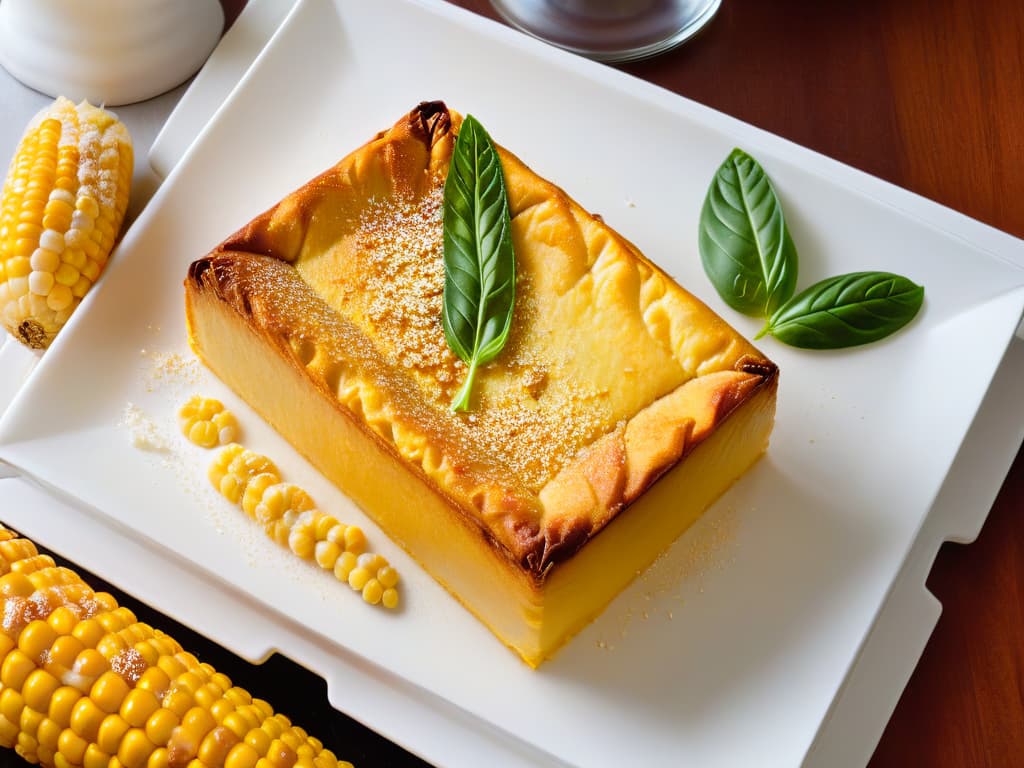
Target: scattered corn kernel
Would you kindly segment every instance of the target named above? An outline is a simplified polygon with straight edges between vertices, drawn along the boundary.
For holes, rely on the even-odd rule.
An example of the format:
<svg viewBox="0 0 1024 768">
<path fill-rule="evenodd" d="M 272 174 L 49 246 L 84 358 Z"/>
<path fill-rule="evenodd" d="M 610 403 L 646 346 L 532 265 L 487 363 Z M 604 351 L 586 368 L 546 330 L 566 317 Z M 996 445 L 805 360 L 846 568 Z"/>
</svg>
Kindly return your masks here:
<svg viewBox="0 0 1024 768">
<path fill-rule="evenodd" d="M 113 115 L 84 101 L 77 106 L 61 96 L 32 119 L 9 167 L 0 202 L 0 315 L 7 330 L 31 348 L 46 349 L 99 275 L 99 268 L 87 275 L 76 265 L 84 243 L 93 243 L 98 265 L 106 262 L 127 208 L 133 168 L 133 146 L 125 126 Z M 95 232 L 108 233 L 97 240 Z M 78 285 L 84 277 L 88 284 Z"/>
<path fill-rule="evenodd" d="M 250 481 L 259 474 L 270 473 L 277 475 L 277 469 L 269 459 L 246 449 L 236 443 L 232 443 L 223 449 L 210 467 L 209 477 L 214 486 L 232 503 L 239 504 Z"/>
<path fill-rule="evenodd" d="M 183 434 L 192 442 L 202 447 L 207 448 L 235 443 L 238 433 L 237 421 L 232 413 L 226 410 L 220 400 L 194 395 L 179 411 L 179 421 Z"/>
<path fill-rule="evenodd" d="M 367 603 L 393 608 L 398 605 L 398 574 L 381 555 L 365 552 L 366 542 L 365 534 L 358 526 L 341 524 L 336 519 L 317 510 L 307 492 L 294 484 L 282 482 L 272 461 L 233 442 L 219 453 L 208 470 L 208 477 L 218 491 L 260 524 L 267 536 L 303 559 L 313 559 L 322 569 L 332 571 L 338 580 L 348 583 L 353 590 L 360 591 Z M 220 406 L 219 402 L 196 397 L 181 410 L 190 419 L 199 418 Z M 183 422 L 183 430 L 187 429 L 190 437 L 199 422 L 188 425 Z"/>
</svg>

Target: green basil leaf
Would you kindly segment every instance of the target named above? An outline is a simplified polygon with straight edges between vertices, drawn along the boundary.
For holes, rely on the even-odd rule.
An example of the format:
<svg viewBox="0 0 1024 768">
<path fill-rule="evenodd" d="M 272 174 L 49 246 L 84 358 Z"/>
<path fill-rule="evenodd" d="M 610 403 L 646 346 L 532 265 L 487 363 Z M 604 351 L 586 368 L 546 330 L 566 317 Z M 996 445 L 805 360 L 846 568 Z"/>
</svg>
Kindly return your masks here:
<svg viewBox="0 0 1024 768">
<path fill-rule="evenodd" d="M 771 316 L 765 330 L 786 344 L 809 349 L 833 349 L 861 345 L 879 340 L 900 329 L 914 318 L 923 303 L 924 288 L 901 276 L 885 272 L 856 272 L 825 279 L 801 292 Z"/>
<path fill-rule="evenodd" d="M 767 175 L 757 161 L 738 148 L 734 150 L 718 169 L 709 189 L 700 216 L 698 246 L 705 271 L 724 302 L 738 311 L 749 315 L 769 317 L 793 295 L 796 285 L 798 265 L 797 252 L 786 225 L 781 205 Z"/>
<path fill-rule="evenodd" d="M 476 119 L 466 115 L 456 140 L 444 189 L 443 232 L 445 279 L 443 298 L 442 322 L 447 342 L 457 356 L 470 366 L 466 379 L 451 407 L 457 411 L 468 410 L 474 378 L 478 367 L 495 358 L 506 342 L 511 324 L 515 290 L 515 261 L 511 237 L 507 194 L 499 156 L 488 134 Z"/>
</svg>

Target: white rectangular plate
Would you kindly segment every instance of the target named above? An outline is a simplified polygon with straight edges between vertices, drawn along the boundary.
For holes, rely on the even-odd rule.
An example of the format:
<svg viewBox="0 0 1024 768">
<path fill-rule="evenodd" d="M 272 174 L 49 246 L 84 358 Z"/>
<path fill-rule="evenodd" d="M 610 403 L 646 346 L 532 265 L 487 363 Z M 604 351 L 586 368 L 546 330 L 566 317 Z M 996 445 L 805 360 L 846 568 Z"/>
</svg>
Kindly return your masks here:
<svg viewBox="0 0 1024 768">
<path fill-rule="evenodd" d="M 547 757 L 587 766 L 632 764 L 640 754 L 645 765 L 797 765 L 803 760 L 927 514 L 1024 309 L 1024 262 L 1019 241 L 820 156 L 600 65 L 567 55 L 445 4 L 406 1 L 303 0 L 125 237 L 112 266 L 0 423 L 0 457 L 89 505 L 129 537 L 169 553 L 210 585 L 229 588 L 333 653 L 314 667 L 331 682 L 358 668 L 482 735 L 483 751 L 529 763 Z M 868 348 L 834 353 L 801 353 L 765 339 L 762 347 L 782 368 L 777 426 L 768 455 L 647 573 L 539 672 L 528 670 L 227 389 L 192 362 L 185 338 L 181 287 L 188 265 L 253 216 L 423 101 L 438 98 L 481 119 L 494 137 L 605 219 L 748 336 L 759 326 L 727 309 L 706 282 L 696 254 L 696 222 L 708 181 L 733 145 L 743 146 L 763 163 L 780 192 L 801 258 L 801 286 L 842 271 L 886 268 L 926 285 L 926 304 L 918 319 L 897 336 Z M 213 457 L 177 436 L 174 412 L 190 393 L 220 396 L 241 418 L 244 444 L 273 458 L 288 479 L 308 489 L 323 509 L 366 528 L 371 544 L 402 572 L 404 609 L 395 615 L 363 605 L 346 587 L 273 546 L 207 485 L 204 471 Z M 332 690 L 332 700 L 379 731 L 438 762 L 477 764 L 487 756 L 468 744 L 464 754 L 401 717 L 395 722 Z M 270 632 L 238 649 L 257 659 L 280 641 Z M 131 438 L 146 430 L 159 450 L 140 451 Z M 128 403 L 135 407 L 135 427 L 121 423 Z"/>
</svg>

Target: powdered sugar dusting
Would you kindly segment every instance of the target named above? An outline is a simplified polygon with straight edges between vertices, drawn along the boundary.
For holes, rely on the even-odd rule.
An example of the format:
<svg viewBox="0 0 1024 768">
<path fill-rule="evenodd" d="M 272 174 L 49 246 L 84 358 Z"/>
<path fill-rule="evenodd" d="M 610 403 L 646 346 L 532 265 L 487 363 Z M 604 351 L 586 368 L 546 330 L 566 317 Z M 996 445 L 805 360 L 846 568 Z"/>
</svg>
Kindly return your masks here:
<svg viewBox="0 0 1024 768">
<path fill-rule="evenodd" d="M 125 680 L 130 686 L 134 686 L 148 668 L 145 658 L 134 648 L 128 648 L 113 657 L 110 661 L 111 669 Z"/>
<path fill-rule="evenodd" d="M 358 252 L 365 255 L 365 275 L 366 317 L 375 328 L 392 364 L 430 375 L 441 385 L 452 384 L 462 364 L 451 352 L 438 328 L 442 310 L 444 275 L 443 259 L 442 186 L 437 185 L 417 203 L 391 198 L 373 200 L 361 216 L 357 239 Z"/>
<path fill-rule="evenodd" d="M 476 404 L 470 414 L 452 414 L 448 407 L 468 370 L 447 345 L 441 321 L 445 277 L 443 257 L 443 184 L 440 179 L 420 198 L 397 196 L 372 199 L 362 211 L 351 246 L 345 245 L 328 257 L 298 264 L 300 273 L 326 301 L 366 332 L 389 366 L 409 374 L 438 419 L 463 445 L 476 446 L 474 453 L 507 471 L 507 481 L 537 491 L 584 446 L 610 427 L 602 392 L 565 374 L 565 360 L 551 358 L 551 352 L 528 346 L 535 341 L 528 332 L 537 315 L 526 273 L 517 275 L 517 298 L 509 340 L 500 357 L 480 370 Z"/>
</svg>

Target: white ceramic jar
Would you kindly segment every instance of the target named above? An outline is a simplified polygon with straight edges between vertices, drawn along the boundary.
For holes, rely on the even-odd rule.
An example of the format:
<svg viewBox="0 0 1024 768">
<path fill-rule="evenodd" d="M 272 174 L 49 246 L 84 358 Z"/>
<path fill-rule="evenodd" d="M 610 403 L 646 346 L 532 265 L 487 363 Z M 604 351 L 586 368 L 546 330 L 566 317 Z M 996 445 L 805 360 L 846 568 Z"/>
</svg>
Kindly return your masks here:
<svg viewBox="0 0 1024 768">
<path fill-rule="evenodd" d="M 223 32 L 224 14 L 219 0 L 0 0 L 0 64 L 25 85 L 52 96 L 63 95 L 73 100 L 88 99 L 91 103 L 115 106 L 145 100 L 178 86 L 201 67 Z"/>
</svg>

